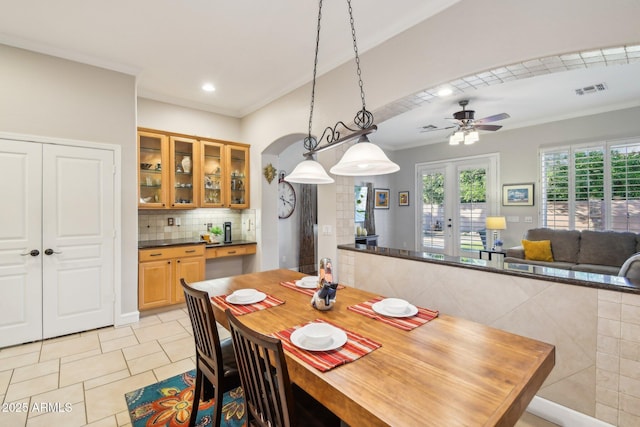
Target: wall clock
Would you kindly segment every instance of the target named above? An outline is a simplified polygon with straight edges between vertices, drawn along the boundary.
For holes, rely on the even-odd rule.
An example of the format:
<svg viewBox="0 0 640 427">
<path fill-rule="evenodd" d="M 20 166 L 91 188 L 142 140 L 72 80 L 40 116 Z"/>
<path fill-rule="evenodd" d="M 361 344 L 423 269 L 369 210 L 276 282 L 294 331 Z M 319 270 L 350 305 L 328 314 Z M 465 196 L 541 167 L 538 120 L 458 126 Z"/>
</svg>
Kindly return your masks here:
<svg viewBox="0 0 640 427">
<path fill-rule="evenodd" d="M 278 184 L 278 214 L 280 219 L 284 219 L 290 217 L 295 209 L 296 203 L 296 195 L 293 186 L 282 178 L 280 178 Z"/>
</svg>

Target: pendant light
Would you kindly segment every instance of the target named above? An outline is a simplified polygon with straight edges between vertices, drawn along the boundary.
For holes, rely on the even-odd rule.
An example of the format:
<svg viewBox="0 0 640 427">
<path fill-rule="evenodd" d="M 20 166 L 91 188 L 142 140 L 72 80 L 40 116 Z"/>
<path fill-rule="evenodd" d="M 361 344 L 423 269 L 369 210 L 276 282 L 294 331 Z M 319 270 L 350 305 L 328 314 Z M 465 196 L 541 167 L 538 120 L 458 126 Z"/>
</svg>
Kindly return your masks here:
<svg viewBox="0 0 640 427">
<path fill-rule="evenodd" d="M 332 127 L 326 127 L 319 141 L 311 135 L 312 123 L 315 95 L 316 77 L 323 1 L 320 0 L 318 16 L 310 111 L 309 119 L 308 136 L 303 140 L 304 147 L 309 151 L 304 154 L 305 160 L 296 166 L 291 174 L 284 178 L 288 182 L 314 184 L 325 184 L 335 182 L 314 158 L 315 154 L 328 149 L 334 148 L 346 142 L 359 138 L 357 143 L 348 149 L 338 164 L 331 168 L 330 172 L 337 175 L 352 176 L 366 176 L 392 173 L 401 169 L 398 165 L 390 161 L 381 148 L 369 142 L 367 135 L 375 131 L 377 127 L 373 122 L 373 114 L 366 109 L 356 37 L 351 0 L 347 0 L 357 72 L 358 81 L 362 103 L 362 109 L 355 114 L 354 123 L 357 129 L 351 128 L 340 121 Z M 345 129 L 351 133 L 341 137 L 341 128 Z M 318 144 L 326 139 L 326 144 L 322 146 Z"/>
</svg>

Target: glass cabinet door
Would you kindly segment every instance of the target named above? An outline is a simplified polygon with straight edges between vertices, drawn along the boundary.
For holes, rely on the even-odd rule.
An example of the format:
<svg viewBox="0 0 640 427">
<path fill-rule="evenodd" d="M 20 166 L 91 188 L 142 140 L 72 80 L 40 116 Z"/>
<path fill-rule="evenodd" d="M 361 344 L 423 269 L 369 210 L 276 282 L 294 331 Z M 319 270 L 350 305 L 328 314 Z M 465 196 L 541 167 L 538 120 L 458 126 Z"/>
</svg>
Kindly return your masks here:
<svg viewBox="0 0 640 427">
<path fill-rule="evenodd" d="M 171 208 L 195 208 L 197 205 L 197 201 L 199 185 L 199 180 L 195 180 L 194 177 L 198 176 L 199 169 L 199 163 L 194 159 L 198 159 L 198 141 L 193 139 L 172 136 L 170 139 L 170 164 L 171 170 L 170 174 L 171 180 Z"/>
<path fill-rule="evenodd" d="M 201 146 L 202 152 L 201 158 L 202 170 L 202 177 L 201 182 L 202 186 L 201 197 L 201 202 L 200 206 L 205 207 L 223 207 L 225 202 L 224 197 L 224 193 L 226 188 L 223 183 L 224 177 L 223 173 L 224 163 L 224 145 L 219 143 L 203 141 Z"/>
<path fill-rule="evenodd" d="M 227 175 L 228 179 L 227 184 L 227 188 L 229 189 L 228 206 L 232 208 L 249 208 L 249 146 L 241 146 L 227 145 L 229 155 L 228 158 L 228 166 Z"/>
<path fill-rule="evenodd" d="M 139 165 L 138 184 L 139 208 L 144 209 L 162 209 L 168 207 L 168 185 L 169 185 L 165 168 L 168 164 L 168 141 L 166 136 L 164 135 L 147 132 L 138 132 L 138 143 L 139 147 L 138 154 Z"/>
</svg>

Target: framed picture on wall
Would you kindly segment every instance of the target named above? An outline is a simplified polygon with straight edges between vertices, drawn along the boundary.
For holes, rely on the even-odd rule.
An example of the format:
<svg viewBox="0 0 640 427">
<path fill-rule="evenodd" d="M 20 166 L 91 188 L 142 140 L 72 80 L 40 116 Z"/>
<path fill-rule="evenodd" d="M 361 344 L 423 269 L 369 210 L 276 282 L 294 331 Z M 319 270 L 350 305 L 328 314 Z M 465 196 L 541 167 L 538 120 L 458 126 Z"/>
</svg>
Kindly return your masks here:
<svg viewBox="0 0 640 427">
<path fill-rule="evenodd" d="M 503 185 L 503 191 L 502 202 L 503 206 L 534 206 L 534 183 L 526 183 L 524 184 L 507 184 Z"/>
<path fill-rule="evenodd" d="M 409 206 L 409 191 L 403 191 L 399 192 L 399 196 L 398 203 L 399 201 L 399 206 Z"/>
<path fill-rule="evenodd" d="M 377 187 L 374 191 L 374 209 L 389 209 L 389 189 L 379 189 Z"/>
</svg>

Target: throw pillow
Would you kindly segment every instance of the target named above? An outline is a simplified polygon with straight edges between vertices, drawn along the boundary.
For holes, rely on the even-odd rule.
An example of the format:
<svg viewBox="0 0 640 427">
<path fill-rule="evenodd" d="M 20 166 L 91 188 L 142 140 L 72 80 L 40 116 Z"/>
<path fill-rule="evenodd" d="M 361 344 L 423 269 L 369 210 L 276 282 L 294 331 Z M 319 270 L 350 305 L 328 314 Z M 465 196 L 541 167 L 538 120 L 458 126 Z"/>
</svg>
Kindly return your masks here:
<svg viewBox="0 0 640 427">
<path fill-rule="evenodd" d="M 551 249 L 551 244 L 550 240 L 532 241 L 526 240 L 522 240 L 522 245 L 524 249 L 525 257 L 526 260 L 543 261 L 552 262 L 554 261 Z"/>
</svg>

